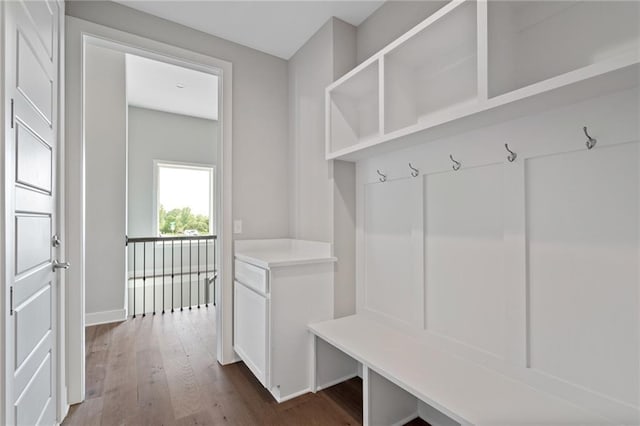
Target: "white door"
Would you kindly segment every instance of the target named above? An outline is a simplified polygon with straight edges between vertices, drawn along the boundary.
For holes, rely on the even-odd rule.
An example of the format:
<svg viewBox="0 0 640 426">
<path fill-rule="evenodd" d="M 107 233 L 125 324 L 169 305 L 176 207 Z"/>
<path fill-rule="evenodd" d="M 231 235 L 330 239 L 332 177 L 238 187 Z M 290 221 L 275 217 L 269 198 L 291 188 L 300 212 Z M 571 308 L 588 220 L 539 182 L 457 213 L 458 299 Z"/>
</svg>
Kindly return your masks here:
<svg viewBox="0 0 640 426">
<path fill-rule="evenodd" d="M 5 2 L 5 31 L 4 98 L 7 114 L 5 118 L 4 188 L 5 194 L 5 267 L 8 307 L 5 314 L 6 334 L 6 425 L 52 425 L 56 423 L 56 376 L 57 350 L 56 339 L 57 291 L 56 242 L 54 237 L 57 231 L 56 212 L 57 201 L 56 166 L 58 140 L 58 47 L 60 7 L 57 1 L 32 1 L 19 0 Z"/>
</svg>

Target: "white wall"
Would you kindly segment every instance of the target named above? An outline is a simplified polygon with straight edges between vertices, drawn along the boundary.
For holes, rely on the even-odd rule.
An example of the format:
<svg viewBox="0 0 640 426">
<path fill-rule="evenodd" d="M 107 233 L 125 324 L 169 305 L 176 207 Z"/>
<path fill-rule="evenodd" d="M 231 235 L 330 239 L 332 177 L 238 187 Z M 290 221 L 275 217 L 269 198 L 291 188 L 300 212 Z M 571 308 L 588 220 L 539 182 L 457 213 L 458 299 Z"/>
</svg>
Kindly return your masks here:
<svg viewBox="0 0 640 426">
<path fill-rule="evenodd" d="M 287 182 L 288 174 L 287 160 L 288 156 L 287 62 L 275 57 L 112 2 L 104 1 L 74 1 L 67 4 L 66 14 L 72 16 L 199 53 L 232 62 L 233 70 L 233 217 L 243 220 L 243 233 L 235 238 L 276 238 L 288 236 L 289 230 Z"/>
<path fill-rule="evenodd" d="M 130 106 L 128 110 L 128 214 L 127 235 L 132 236 L 153 236 L 153 196 L 155 192 L 154 181 L 154 160 L 161 160 L 208 165 L 215 166 L 218 147 L 218 122 L 216 121 Z"/>
<path fill-rule="evenodd" d="M 303 45 L 289 61 L 289 85 L 290 193 L 290 235 L 295 238 L 333 242 L 334 252 L 339 261 L 335 264 L 334 312 L 336 316 L 343 316 L 355 311 L 354 239 L 355 209 L 355 169 L 352 163 L 325 161 L 325 87 L 355 66 L 355 27 L 335 18 L 330 20 Z"/>
<path fill-rule="evenodd" d="M 445 5 L 449 1 L 398 1 L 387 1 L 357 27 L 357 63 L 362 62 L 390 43 Z"/>
<path fill-rule="evenodd" d="M 125 250 L 126 192 L 126 115 L 125 60 L 123 53 L 88 44 L 85 51 L 86 79 L 85 83 L 86 197 L 86 242 L 85 251 L 86 291 L 85 312 L 90 315 L 97 312 L 118 311 L 124 316 L 125 293 L 123 284 L 125 277 Z"/>
</svg>

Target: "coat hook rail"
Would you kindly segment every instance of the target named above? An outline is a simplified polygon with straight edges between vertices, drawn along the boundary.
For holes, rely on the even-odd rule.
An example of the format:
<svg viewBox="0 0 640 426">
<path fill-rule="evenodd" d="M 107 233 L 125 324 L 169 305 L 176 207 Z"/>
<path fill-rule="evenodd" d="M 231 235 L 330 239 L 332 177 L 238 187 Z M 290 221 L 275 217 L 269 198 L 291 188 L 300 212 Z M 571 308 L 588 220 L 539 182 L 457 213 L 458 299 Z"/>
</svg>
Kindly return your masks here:
<svg viewBox="0 0 640 426">
<path fill-rule="evenodd" d="M 584 126 L 583 129 L 584 133 L 587 138 L 586 145 L 586 147 L 590 150 L 596 145 L 597 141 L 598 140 L 592 137 L 588 134 L 588 131 L 586 126 Z"/>
<path fill-rule="evenodd" d="M 509 162 L 513 162 L 515 161 L 517 157 L 517 153 L 513 152 L 509 147 L 507 143 L 504 144 L 504 145 L 509 154 L 507 157 L 507 158 Z"/>
<path fill-rule="evenodd" d="M 378 168 L 376 171 L 376 172 L 379 176 L 379 181 L 382 182 L 386 182 L 387 178 L 386 174 L 382 173 Z"/>
<path fill-rule="evenodd" d="M 451 154 L 449 156 L 451 160 L 454 164 L 453 163 L 452 167 L 454 171 L 458 171 L 461 168 L 462 164 L 461 162 L 455 160 Z"/>
<path fill-rule="evenodd" d="M 411 176 L 413 177 L 417 177 L 419 174 L 419 170 L 417 168 L 413 167 L 411 163 L 409 161 L 408 165 L 411 170 Z"/>
</svg>

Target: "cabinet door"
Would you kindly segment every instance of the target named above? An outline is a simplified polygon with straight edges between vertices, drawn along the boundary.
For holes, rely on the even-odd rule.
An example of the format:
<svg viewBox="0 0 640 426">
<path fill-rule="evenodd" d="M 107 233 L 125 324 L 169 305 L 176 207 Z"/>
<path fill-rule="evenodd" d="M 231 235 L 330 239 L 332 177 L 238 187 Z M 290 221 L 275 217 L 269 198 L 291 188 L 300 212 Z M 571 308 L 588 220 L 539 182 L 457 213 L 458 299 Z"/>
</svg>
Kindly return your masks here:
<svg viewBox="0 0 640 426">
<path fill-rule="evenodd" d="M 267 363 L 268 327 L 268 299 L 235 280 L 234 287 L 234 349 L 253 373 L 263 385 L 267 387 L 267 374 L 266 367 Z"/>
</svg>

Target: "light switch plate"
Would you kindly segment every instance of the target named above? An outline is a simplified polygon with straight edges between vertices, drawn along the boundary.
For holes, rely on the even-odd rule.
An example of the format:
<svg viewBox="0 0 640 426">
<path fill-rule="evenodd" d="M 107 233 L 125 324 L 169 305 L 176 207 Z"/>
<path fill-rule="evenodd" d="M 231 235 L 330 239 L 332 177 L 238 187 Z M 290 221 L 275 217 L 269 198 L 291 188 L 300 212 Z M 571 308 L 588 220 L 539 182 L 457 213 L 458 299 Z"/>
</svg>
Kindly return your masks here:
<svg viewBox="0 0 640 426">
<path fill-rule="evenodd" d="M 233 230 L 234 234 L 241 234 L 242 232 L 242 220 L 234 220 L 233 223 Z"/>
</svg>

